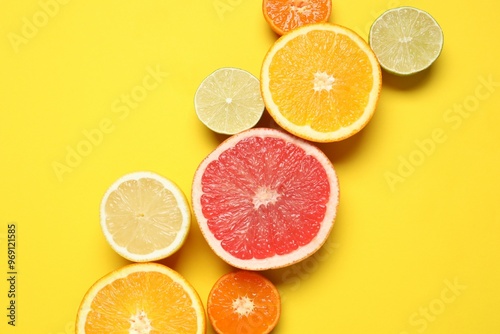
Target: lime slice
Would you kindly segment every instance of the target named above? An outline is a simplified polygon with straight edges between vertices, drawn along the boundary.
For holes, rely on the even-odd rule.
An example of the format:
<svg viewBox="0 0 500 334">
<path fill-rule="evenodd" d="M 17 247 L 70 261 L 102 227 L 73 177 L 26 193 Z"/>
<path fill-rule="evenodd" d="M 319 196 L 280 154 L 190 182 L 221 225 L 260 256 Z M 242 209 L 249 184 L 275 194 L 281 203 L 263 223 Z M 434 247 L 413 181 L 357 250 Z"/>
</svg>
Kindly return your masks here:
<svg viewBox="0 0 500 334">
<path fill-rule="evenodd" d="M 443 47 L 443 33 L 441 28 L 433 17 L 424 11 L 413 7 L 404 6 L 388 10 L 375 20 L 371 27 L 369 35 L 369 43 L 377 57 L 382 68 L 392 73 L 402 75 L 410 75 L 421 71 L 429 67 L 439 56 Z"/>
<path fill-rule="evenodd" d="M 264 111 L 264 104 L 260 90 L 260 83 L 258 79 L 250 73 L 242 69 L 225 67 L 217 70 L 204 79 L 196 91 L 194 100 L 196 113 L 201 122 L 213 131 L 218 133 L 232 135 L 249 129 L 256 125 L 260 119 Z"/>
</svg>

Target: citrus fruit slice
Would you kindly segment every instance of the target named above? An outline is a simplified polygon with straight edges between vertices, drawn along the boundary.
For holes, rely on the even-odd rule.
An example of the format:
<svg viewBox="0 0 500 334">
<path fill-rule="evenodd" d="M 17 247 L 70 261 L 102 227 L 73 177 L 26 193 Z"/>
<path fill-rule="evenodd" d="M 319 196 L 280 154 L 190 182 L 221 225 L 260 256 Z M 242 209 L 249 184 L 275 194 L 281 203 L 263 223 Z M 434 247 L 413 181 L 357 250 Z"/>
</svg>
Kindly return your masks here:
<svg viewBox="0 0 500 334">
<path fill-rule="evenodd" d="M 311 144 L 279 130 L 263 128 L 254 128 L 228 138 L 203 160 L 195 173 L 192 189 L 192 201 L 193 209 L 202 233 L 210 246 L 219 257 L 234 267 L 251 270 L 263 270 L 288 266 L 313 254 L 326 240 L 333 226 L 337 208 L 339 192 L 337 176 L 329 159 L 324 153 Z"/>
<path fill-rule="evenodd" d="M 402 75 L 410 75 L 421 71 L 429 67 L 439 56 L 443 47 L 444 39 L 442 30 L 436 21 L 431 15 L 424 11 L 413 7 L 404 6 L 388 10 L 376 19 L 370 28 L 369 39 L 369 43 L 379 60 L 381 67 L 392 73 Z"/>
<path fill-rule="evenodd" d="M 216 70 L 203 80 L 196 91 L 194 100 L 196 113 L 200 121 L 214 132 L 231 135 L 248 129 L 254 126 L 260 119 L 264 111 L 264 104 L 261 96 L 259 79 L 254 76 L 250 73 L 242 69 L 225 67 Z"/>
<path fill-rule="evenodd" d="M 372 117 L 375 111 L 381 88 L 381 71 L 376 57 L 367 43 L 350 29 L 337 25 L 326 23 L 318 23 L 300 27 L 282 36 L 272 45 L 263 62 L 261 74 L 261 86 L 264 102 L 269 113 L 278 125 L 295 135 L 311 141 L 322 142 L 332 142 L 341 140 L 351 136 L 360 131 Z"/>
<path fill-rule="evenodd" d="M 274 32 L 280 35 L 282 35 L 294 29 L 307 24 L 324 22 L 328 21 L 331 14 L 332 6 L 332 0 L 307 0 L 303 1 L 293 0 L 263 0 L 263 11 L 264 17 Z"/>
<path fill-rule="evenodd" d="M 102 231 L 107 241 L 114 250 L 126 259 L 137 262 L 142 262 L 158 260 L 169 256 L 179 249 L 183 244 L 189 231 L 191 219 L 191 212 L 185 196 L 181 189 L 171 181 L 161 176 L 151 172 L 134 172 L 121 177 L 109 187 L 102 200 L 100 210 Z"/>
<path fill-rule="evenodd" d="M 177 272 L 163 265 L 155 263 L 136 263 L 125 266 L 106 275 L 97 281 L 86 293 L 80 305 L 77 316 L 76 329 L 76 334 L 129 333 L 189 333 L 198 334 L 205 333 L 206 327 L 206 320 L 203 305 L 196 291 L 190 283 Z"/>
<path fill-rule="evenodd" d="M 280 297 L 279 292 L 272 282 L 263 276 L 255 272 L 245 271 L 238 271 L 225 274 L 214 284 L 209 294 L 207 305 L 207 311 L 210 322 L 217 333 L 222 334 L 242 333 L 251 334 L 266 334 L 272 331 L 278 322 L 281 310 Z"/>
</svg>

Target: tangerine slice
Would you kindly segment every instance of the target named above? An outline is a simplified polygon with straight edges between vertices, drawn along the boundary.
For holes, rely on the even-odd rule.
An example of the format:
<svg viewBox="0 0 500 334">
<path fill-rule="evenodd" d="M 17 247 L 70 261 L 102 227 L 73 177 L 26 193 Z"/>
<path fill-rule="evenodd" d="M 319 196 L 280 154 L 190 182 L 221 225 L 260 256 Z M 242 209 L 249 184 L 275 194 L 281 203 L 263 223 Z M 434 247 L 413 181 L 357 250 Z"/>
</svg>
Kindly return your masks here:
<svg viewBox="0 0 500 334">
<path fill-rule="evenodd" d="M 324 22 L 328 21 L 331 14 L 332 6 L 332 0 L 263 0 L 263 11 L 264 17 L 274 32 L 280 35 L 282 35 L 294 29 L 307 24 Z"/>
<path fill-rule="evenodd" d="M 210 322 L 217 333 L 222 334 L 242 333 L 251 334 L 267 334 L 275 327 L 279 320 L 281 311 L 280 296 L 278 291 L 271 281 L 258 273 L 247 271 L 238 271 L 225 274 L 215 283 L 209 294 L 207 305 L 207 311 Z"/>
</svg>

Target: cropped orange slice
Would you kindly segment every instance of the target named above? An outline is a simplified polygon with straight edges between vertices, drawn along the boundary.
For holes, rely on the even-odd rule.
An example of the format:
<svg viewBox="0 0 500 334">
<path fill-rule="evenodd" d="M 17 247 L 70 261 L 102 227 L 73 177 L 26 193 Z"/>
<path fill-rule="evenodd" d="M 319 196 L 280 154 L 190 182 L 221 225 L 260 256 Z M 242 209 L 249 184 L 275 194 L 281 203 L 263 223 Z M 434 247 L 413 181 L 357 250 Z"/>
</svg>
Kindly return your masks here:
<svg viewBox="0 0 500 334">
<path fill-rule="evenodd" d="M 328 20 L 331 14 L 332 4 L 332 0 L 306 0 L 302 1 L 296 0 L 263 0 L 263 11 L 264 17 L 270 26 L 277 34 L 282 35 L 294 29 L 307 24 L 325 22 Z"/>
<path fill-rule="evenodd" d="M 257 273 L 249 271 L 237 271 L 223 275 L 215 284 L 209 294 L 207 305 L 208 316 L 215 331 L 220 334 L 231 334 L 235 333 L 256 334 L 265 334 L 271 332 L 278 322 L 281 309 L 279 292 L 272 282 L 263 276 Z"/>
<path fill-rule="evenodd" d="M 261 88 L 264 102 L 269 113 L 280 126 L 299 137 L 316 142 L 332 142 L 342 140 L 359 132 L 369 121 L 375 112 L 381 89 L 382 78 L 380 66 L 376 57 L 367 42 L 351 30 L 342 26 L 326 23 L 319 23 L 300 27 L 282 36 L 272 45 L 263 62 L 261 73 Z"/>
<path fill-rule="evenodd" d="M 203 305 L 197 293 L 190 283 L 177 272 L 165 266 L 154 263 L 130 264 L 106 275 L 97 281 L 88 291 L 85 295 L 78 310 L 76 325 L 76 334 L 131 333 L 189 333 L 198 334 L 205 333 L 206 327 L 206 319 Z"/>
</svg>

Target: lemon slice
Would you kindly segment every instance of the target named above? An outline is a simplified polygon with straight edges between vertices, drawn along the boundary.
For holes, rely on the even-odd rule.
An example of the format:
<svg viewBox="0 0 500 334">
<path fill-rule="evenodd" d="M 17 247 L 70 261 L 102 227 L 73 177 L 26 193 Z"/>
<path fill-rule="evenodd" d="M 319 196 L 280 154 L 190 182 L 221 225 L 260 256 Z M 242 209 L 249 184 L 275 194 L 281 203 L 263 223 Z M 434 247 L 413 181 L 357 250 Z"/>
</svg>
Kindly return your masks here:
<svg viewBox="0 0 500 334">
<path fill-rule="evenodd" d="M 100 209 L 102 231 L 107 241 L 116 252 L 127 259 L 136 262 L 153 261 L 168 257 L 181 247 L 187 236 L 191 221 L 190 209 L 185 196 L 181 189 L 170 180 L 151 172 L 135 172 L 122 177 L 112 184 L 103 197 Z"/>
<path fill-rule="evenodd" d="M 260 83 L 258 79 L 250 73 L 244 70 L 236 68 L 225 67 L 217 70 L 212 73 L 202 81 L 196 92 L 194 101 L 196 113 L 200 121 L 213 131 L 218 133 L 232 135 L 251 128 L 257 124 L 261 117 L 264 111 L 264 103 L 260 91 Z"/>
<path fill-rule="evenodd" d="M 425 11 L 411 7 L 405 6 L 388 10 L 375 20 L 371 27 L 369 35 L 369 43 L 380 63 L 381 67 L 389 72 L 400 75 L 408 75 L 416 73 L 426 69 L 438 58 L 442 50 L 444 41 L 442 29 L 433 17 Z"/>
</svg>

